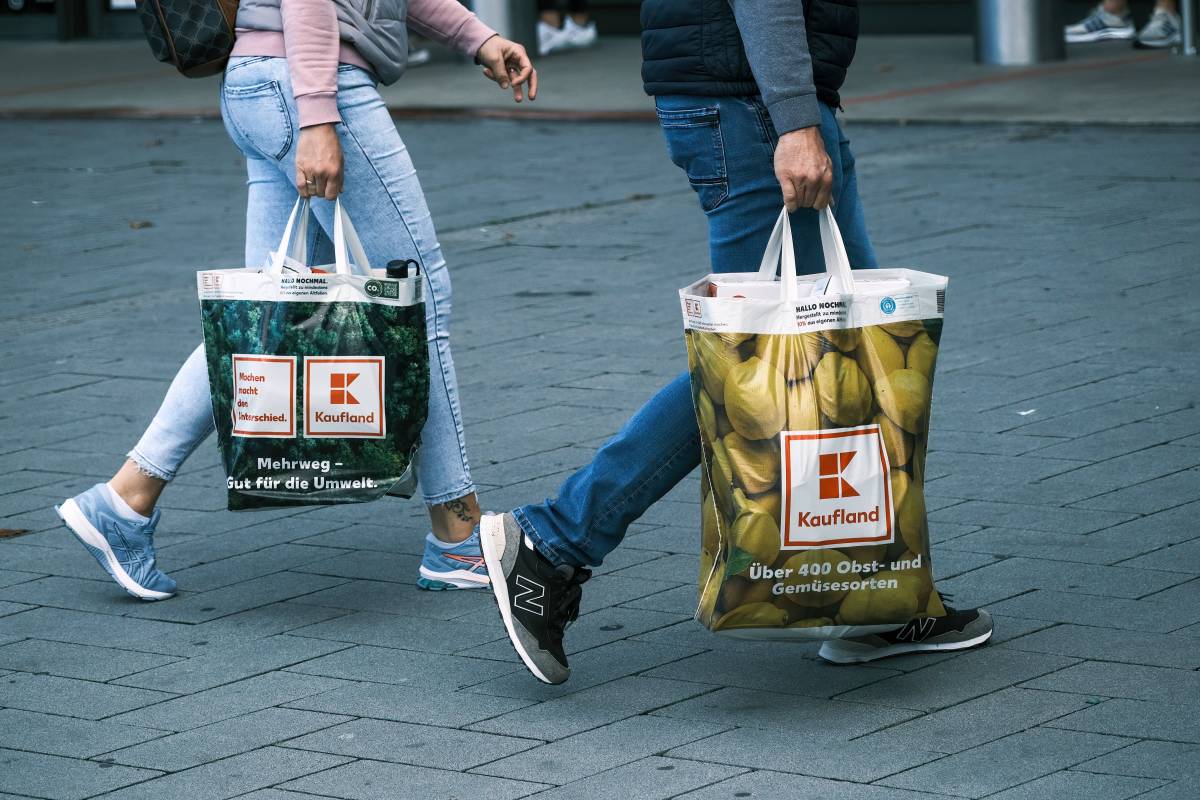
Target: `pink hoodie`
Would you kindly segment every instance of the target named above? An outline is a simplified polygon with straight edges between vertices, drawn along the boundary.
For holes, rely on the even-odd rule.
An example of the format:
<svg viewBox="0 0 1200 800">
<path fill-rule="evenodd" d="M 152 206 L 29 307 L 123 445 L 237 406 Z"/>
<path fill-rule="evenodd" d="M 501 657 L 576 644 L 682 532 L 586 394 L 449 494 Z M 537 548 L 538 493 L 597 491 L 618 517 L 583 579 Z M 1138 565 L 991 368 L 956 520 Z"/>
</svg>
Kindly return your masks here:
<svg viewBox="0 0 1200 800">
<path fill-rule="evenodd" d="M 370 66 L 351 44 L 340 41 L 335 7 L 330 0 L 281 0 L 283 32 L 239 29 L 232 56 L 267 56 L 287 58 L 301 127 L 340 121 L 336 96 L 338 63 L 350 64 L 370 70 Z M 467 55 L 474 56 L 482 44 L 496 33 L 456 0 L 409 0 L 407 22 L 411 30 Z"/>
</svg>

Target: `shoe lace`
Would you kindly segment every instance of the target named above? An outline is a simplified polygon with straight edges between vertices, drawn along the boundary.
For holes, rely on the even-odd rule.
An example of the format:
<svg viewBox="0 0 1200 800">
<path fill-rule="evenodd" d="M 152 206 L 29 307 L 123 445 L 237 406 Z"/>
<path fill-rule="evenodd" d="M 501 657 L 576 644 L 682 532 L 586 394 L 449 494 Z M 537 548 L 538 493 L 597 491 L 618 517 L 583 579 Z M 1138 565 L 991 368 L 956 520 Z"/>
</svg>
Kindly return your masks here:
<svg viewBox="0 0 1200 800">
<path fill-rule="evenodd" d="M 559 566 L 554 573 L 554 584 L 556 601 L 547 620 L 547 626 L 556 637 L 561 639 L 567 627 L 578 618 L 582 594 L 581 585 L 591 577 L 591 571 L 584 568 L 575 568 L 567 566 Z"/>
</svg>

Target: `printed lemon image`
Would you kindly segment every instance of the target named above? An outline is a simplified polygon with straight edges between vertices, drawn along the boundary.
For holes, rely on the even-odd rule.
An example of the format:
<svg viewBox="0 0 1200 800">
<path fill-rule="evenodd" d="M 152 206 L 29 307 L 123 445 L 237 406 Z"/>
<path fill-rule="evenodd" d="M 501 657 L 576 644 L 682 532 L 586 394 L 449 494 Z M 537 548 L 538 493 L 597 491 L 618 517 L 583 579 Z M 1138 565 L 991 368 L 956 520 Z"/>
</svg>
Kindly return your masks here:
<svg viewBox="0 0 1200 800">
<path fill-rule="evenodd" d="M 749 499 L 741 489 L 734 489 L 734 504 L 738 512 L 731 526 L 730 541 L 734 551 L 730 558 L 729 571 L 731 575 L 738 575 L 745 571 L 755 562 L 766 564 L 772 563 L 779 554 L 781 544 L 777 519 L 772 517 L 763 506 Z"/>
<path fill-rule="evenodd" d="M 861 587 L 847 593 L 839 608 L 835 621 L 848 625 L 864 625 L 890 623 L 902 624 L 912 618 L 924 607 L 919 598 L 919 586 L 911 580 L 905 580 L 902 572 L 880 571 Z"/>
<path fill-rule="evenodd" d="M 792 556 L 783 564 L 786 576 L 778 585 L 787 600 L 798 605 L 808 607 L 824 607 L 841 601 L 850 589 L 837 585 L 843 583 L 824 580 L 826 576 L 847 574 L 838 568 L 850 561 L 842 552 L 835 550 L 809 550 Z"/>
<path fill-rule="evenodd" d="M 723 381 L 723 398 L 726 413 L 735 431 L 750 440 L 761 440 L 775 437 L 785 426 L 787 419 L 787 404 L 786 383 L 784 377 L 772 364 L 754 356 L 745 361 L 729 367 Z"/>
<path fill-rule="evenodd" d="M 872 397 L 871 387 L 866 375 L 855 360 L 837 352 L 829 352 L 823 356 L 814 373 L 814 380 L 820 412 L 839 427 L 846 427 L 856 425 L 864 421 L 871 407 Z"/>
<path fill-rule="evenodd" d="M 687 337 L 696 415 L 704 445 L 702 511 L 701 591 L 697 618 L 712 630 L 752 637 L 756 628 L 771 638 L 826 638 L 832 631 L 850 626 L 902 623 L 914 617 L 946 614 L 932 579 L 923 481 L 933 383 L 942 320 L 934 318 L 810 333 L 745 335 L 688 330 Z M 891 512 L 880 527 L 887 535 L 874 541 L 857 541 L 848 533 L 844 545 L 809 547 L 785 544 L 781 527 L 793 515 L 796 521 L 818 519 L 834 529 L 858 518 L 849 510 L 862 482 L 856 460 L 886 459 L 883 473 Z M 786 473 L 788 463 L 783 443 L 790 431 L 829 437 L 824 460 L 814 470 L 816 506 L 800 509 Z M 839 446 L 840 436 L 865 436 L 851 445 Z"/>
<path fill-rule="evenodd" d="M 740 606 L 725 613 L 716 621 L 715 628 L 719 630 L 729 628 L 769 628 L 782 627 L 787 621 L 787 612 L 768 602 L 755 602 Z"/>
<path fill-rule="evenodd" d="M 778 485 L 780 477 L 780 464 L 779 449 L 773 440 L 748 440 L 736 431 L 725 436 L 722 442 L 734 477 L 735 484 L 751 495 L 768 493 Z"/>
<path fill-rule="evenodd" d="M 880 408 L 889 419 L 906 432 L 916 434 L 924 431 L 931 395 L 931 384 L 928 378 L 920 372 L 906 368 L 893 371 L 882 377 L 875 385 L 875 396 Z"/>
<path fill-rule="evenodd" d="M 820 334 L 806 333 L 807 334 L 783 335 L 761 334 L 755 337 L 755 355 L 775 367 L 789 382 L 805 380 L 811 375 L 828 344 Z"/>
</svg>

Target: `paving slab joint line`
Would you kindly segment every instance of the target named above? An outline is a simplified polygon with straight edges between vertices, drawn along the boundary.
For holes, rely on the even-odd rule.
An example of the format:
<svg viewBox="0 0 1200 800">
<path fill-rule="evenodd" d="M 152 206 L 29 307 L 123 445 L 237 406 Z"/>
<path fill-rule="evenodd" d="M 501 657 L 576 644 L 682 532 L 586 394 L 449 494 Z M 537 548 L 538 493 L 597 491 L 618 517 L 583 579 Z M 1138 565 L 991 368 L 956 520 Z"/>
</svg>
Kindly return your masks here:
<svg viewBox="0 0 1200 800">
<path fill-rule="evenodd" d="M 714 786 L 725 781 L 742 776 L 755 770 L 738 765 L 728 765 L 722 764 L 719 766 L 729 767 L 737 771 L 732 774 L 718 778 L 680 793 L 674 794 L 664 799 L 666 800 L 674 800 Z M 679 760 L 692 761 L 693 763 L 710 764 L 717 762 L 705 762 L 688 759 L 677 756 L 668 757 L 673 760 Z"/>
<path fill-rule="evenodd" d="M 316 594 L 354 582 L 355 579 L 347 578 L 343 576 L 329 576 L 324 575 L 320 577 L 331 577 L 338 578 L 341 582 L 330 586 L 322 587 L 306 593 L 286 598 L 286 600 L 273 600 L 254 606 L 239 608 L 211 619 L 195 622 L 176 620 L 165 620 L 152 617 L 130 617 L 126 614 L 120 616 L 134 619 L 173 624 L 186 625 L 198 628 L 206 624 L 233 616 L 262 608 L 282 602 L 292 602 L 311 595 Z M 258 580 L 265 576 L 257 576 L 209 591 L 220 591 Z M 198 592 L 187 596 L 192 597 L 200 597 L 207 592 Z M 285 569 L 278 572 L 285 572 L 290 571 Z M 323 608 L 329 608 L 326 606 L 317 606 Z M 314 573 L 302 573 L 306 574 L 316 574 Z"/>
<path fill-rule="evenodd" d="M 85 796 L 89 798 L 99 797 L 116 791 L 125 791 L 133 787 L 142 785 L 161 778 L 180 774 L 187 771 L 209 766 L 271 748 L 276 746 L 268 744 L 244 751 L 213 759 L 191 767 L 175 771 L 149 770 L 160 774 L 123 786 L 117 790 L 107 790 L 98 794 Z M 360 759 L 352 759 L 341 764 L 306 773 L 295 775 L 287 780 L 294 780 L 348 764 Z M 272 788 L 288 781 L 283 781 L 278 784 L 272 784 L 266 787 L 259 787 L 246 794 L 250 794 L 263 788 Z"/>
<path fill-rule="evenodd" d="M 1133 487 L 1183 473 L 1196 470 L 1198 465 L 1192 465 L 1167 473 L 1161 474 L 1131 483 L 1124 484 L 1118 488 L 1104 491 L 1097 494 L 1074 501 L 1066 507 L 1073 507 L 1079 503 L 1087 501 Z M 1072 467 L 1062 472 L 1047 476 L 1034 481 L 1031 485 L 1037 485 L 1053 478 L 1068 476 L 1074 472 L 1101 464 L 1139 452 L 1156 448 L 1170 446 L 1169 444 L 1160 443 L 1098 461 L 1092 462 L 1080 462 L 1079 466 Z M 1192 502 L 1197 498 L 1189 495 L 1179 505 Z M 1165 506 L 1158 511 L 1168 510 L 1176 506 Z"/>
<path fill-rule="evenodd" d="M 769 769 L 760 767 L 749 768 L 742 765 L 719 761 L 706 761 L 679 754 L 667 756 L 660 753 L 652 755 L 702 764 L 714 764 L 741 769 L 741 773 L 720 779 L 707 786 L 711 786 L 731 779 L 745 773 L 763 771 Z M 901 768 L 894 772 L 879 777 L 872 781 L 859 781 L 847 778 L 832 778 L 822 775 L 800 772 L 787 772 L 788 775 L 816 778 L 833 782 L 844 783 L 866 787 L 878 786 L 877 782 L 914 768 L 910 766 Z M 940 793 L 923 790 L 929 797 L 943 797 L 955 800 L 965 800 L 961 795 L 947 795 Z M 939 753 L 935 751 L 926 751 L 932 753 L 937 753 L 937 757 L 924 762 L 917 766 L 926 766 L 955 754 Z M 672 797 L 684 796 L 694 789 Z M 883 788 L 892 789 L 896 787 L 887 786 Z M 687 746 L 695 743 L 690 741 Z"/>
<path fill-rule="evenodd" d="M 1195 584 L 1193 588 L 1200 591 L 1200 575 L 1193 577 L 1192 581 L 1185 581 L 1182 583 L 1177 583 L 1168 587 L 1164 587 L 1147 595 L 1143 595 L 1140 597 L 1134 597 L 1135 601 L 1145 600 L 1149 597 L 1162 594 L 1166 591 L 1173 589 L 1177 589 L 1181 587 L 1190 587 L 1190 585 Z"/>
<path fill-rule="evenodd" d="M 1001 410 L 1015 403 L 1034 402 L 1043 398 L 1069 391 L 1091 386 L 1111 380 L 1115 374 L 1071 386 L 1061 387 L 1036 395 L 1020 397 L 1006 401 L 996 406 L 980 409 L 978 413 L 987 413 Z M 1137 389 L 1133 389 L 1130 394 L 1114 398 L 1107 398 L 1092 405 L 1080 407 L 1066 412 L 1041 417 L 1036 420 L 1025 419 L 1019 427 L 1039 421 L 1046 421 L 1079 414 L 1097 406 L 1131 398 L 1140 393 Z M 1080 362 L 1070 362 L 1054 368 L 1060 368 L 1088 361 L 1082 358 Z M 1017 377 L 1024 378 L 1037 373 L 1030 373 Z M 1010 377 L 1008 376 L 992 375 L 991 377 Z"/>
<path fill-rule="evenodd" d="M 633 598 L 605 608 L 612 608 L 616 607 L 623 608 L 630 608 L 626 603 L 631 603 L 640 602 L 661 595 L 689 584 L 681 584 L 656 591 L 638 598 Z M 690 553 L 673 553 L 665 550 L 669 556 L 678 555 L 690 555 Z M 633 608 L 630 610 L 646 610 Z M 645 532 L 649 533 L 658 528 Z M 666 526 L 657 526 L 660 528 Z"/>
<path fill-rule="evenodd" d="M 1107 563 L 1106 566 L 1116 566 L 1150 555 L 1196 541 L 1194 538 L 1175 543 L 1167 543 L 1153 549 Z M 1197 576 L 1197 572 L 1164 569 L 1156 567 L 1134 567 L 1138 569 L 1179 575 L 1186 574 Z M 1154 594 L 1171 589 L 1183 584 L 1176 584 L 1150 593 Z M 1144 595 L 1133 599 L 1140 600 L 1150 595 Z M 1189 582 L 1184 580 L 1184 585 Z"/>
<path fill-rule="evenodd" d="M 955 701 L 947 705 L 934 707 L 929 710 L 899 706 L 884 706 L 888 708 L 895 708 L 903 710 L 921 712 L 928 714 L 954 707 L 1002 690 L 1016 687 L 1019 683 L 1007 683 Z M 885 705 L 880 703 L 865 703 L 860 701 L 848 700 L 841 696 L 867 687 L 875 685 L 891 678 L 900 677 L 893 674 L 868 683 L 857 686 L 853 688 L 832 696 L 828 699 L 840 702 L 853 703 L 867 707 Z M 958 655 L 944 660 L 934 661 L 927 665 L 901 674 L 903 676 L 913 675 L 925 670 L 948 663 Z M 1076 660 L 1065 666 L 1075 666 L 1088 659 L 1064 656 L 1066 658 L 1073 658 Z M 1025 682 L 1043 675 L 1022 678 L 1020 682 Z M 989 644 L 985 647 L 1000 648 L 1001 644 Z M 1065 623 L 1056 623 L 1048 627 L 1057 627 Z M 1038 651 L 1017 651 L 1023 653 L 1036 652 Z M 963 655 L 973 651 L 966 651 Z M 1117 663 L 1128 663 L 1126 662 L 1113 662 Z"/>
<path fill-rule="evenodd" d="M 389 720 L 372 717 L 364 717 L 348 714 L 339 714 L 336 712 L 313 712 L 332 714 L 337 716 L 350 717 L 350 719 L 340 721 L 319 730 L 328 730 L 328 728 L 333 727 L 355 721 L 399 723 L 406 725 L 414 725 L 442 730 L 446 730 L 485 734 L 524 741 L 535 742 L 540 745 L 549 743 L 554 740 L 541 739 L 524 735 L 507 733 L 501 734 L 490 731 L 481 731 L 465 726 L 457 726 L 445 725 L 434 722 L 422 722 L 418 723 L 401 720 Z M 315 752 L 310 748 L 304 748 L 289 746 L 285 743 L 296 739 L 303 738 L 318 731 L 311 731 L 311 732 L 292 737 L 270 746 L 274 746 L 287 747 L 287 749 L 309 752 Z M 532 705 L 538 705 L 538 703 L 534 703 L 530 706 L 526 706 L 516 709 L 511 709 L 505 713 L 510 713 L 532 707 Z M 467 724 L 469 725 L 475 725 L 485 720 L 481 719 Z M 508 757 L 509 756 L 501 756 L 497 760 Z M 290 709 L 293 710 L 302 710 L 306 711 L 309 709 Z M 280 707 L 291 708 L 287 706 L 275 706 Z M 490 717 L 486 719 L 492 719 L 495 717 Z M 317 752 L 327 752 L 325 751 L 314 751 Z M 338 755 L 335 752 L 330 754 Z"/>
<path fill-rule="evenodd" d="M 619 199 L 585 203 L 572 206 L 567 206 L 487 221 L 471 225 L 445 228 L 444 233 L 454 233 L 526 221 L 541 218 L 616 207 L 649 201 L 671 196 L 688 194 L 690 190 L 681 189 L 655 193 L 638 193 Z"/>
<path fill-rule="evenodd" d="M 339 643 L 347 646 L 316 656 L 309 657 L 286 665 L 272 667 L 261 671 L 243 675 L 225 682 L 207 686 L 200 690 L 184 692 L 171 692 L 167 690 L 155 689 L 148 689 L 138 686 L 132 686 L 111 682 L 104 684 L 126 688 L 139 689 L 175 695 L 137 708 L 138 711 L 183 697 L 189 697 L 207 691 L 276 672 L 288 671 L 290 667 L 297 666 L 322 657 L 339 653 L 357 646 L 351 643 Z M 177 666 L 191 659 L 183 660 L 113 679 L 113 681 L 122 680 L 133 677 L 167 666 Z M 318 677 L 308 673 L 293 673 L 307 678 Z M 98 719 L 103 720 L 128 712 L 118 712 L 119 713 Z M 192 658 L 203 658 L 210 654 L 202 654 Z M 260 639 L 252 641 L 263 641 Z"/>
</svg>

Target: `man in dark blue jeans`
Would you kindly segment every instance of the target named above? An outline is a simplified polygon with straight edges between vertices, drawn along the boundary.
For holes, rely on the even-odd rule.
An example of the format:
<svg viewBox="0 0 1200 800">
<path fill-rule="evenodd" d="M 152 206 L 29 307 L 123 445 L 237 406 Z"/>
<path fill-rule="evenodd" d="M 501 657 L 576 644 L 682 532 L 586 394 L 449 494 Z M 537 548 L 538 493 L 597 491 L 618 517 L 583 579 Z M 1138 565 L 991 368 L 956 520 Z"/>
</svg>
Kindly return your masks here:
<svg viewBox="0 0 1200 800">
<path fill-rule="evenodd" d="M 857 0 L 644 0 L 642 7 L 643 80 L 653 96 L 671 160 L 686 173 L 708 219 L 712 270 L 745 272 L 757 269 L 782 201 L 790 211 L 799 273 L 824 272 L 817 211 L 831 204 L 853 268 L 878 266 L 866 231 L 851 149 L 835 116 L 842 80 L 853 56 L 858 29 Z M 481 524 L 482 549 L 507 633 L 526 666 L 541 681 L 561 684 L 570 674 L 561 640 L 566 626 L 576 617 L 587 565 L 596 565 L 621 542 L 630 524 L 700 464 L 701 448 L 688 375 L 684 372 L 648 401 L 587 465 L 565 480 L 556 498 L 485 518 Z M 983 643 L 992 629 L 986 612 L 951 610 L 918 641 L 901 642 L 884 634 L 856 639 L 852 659 L 828 641 L 820 653 L 832 662 L 863 661 L 912 651 L 957 649 Z"/>
</svg>

